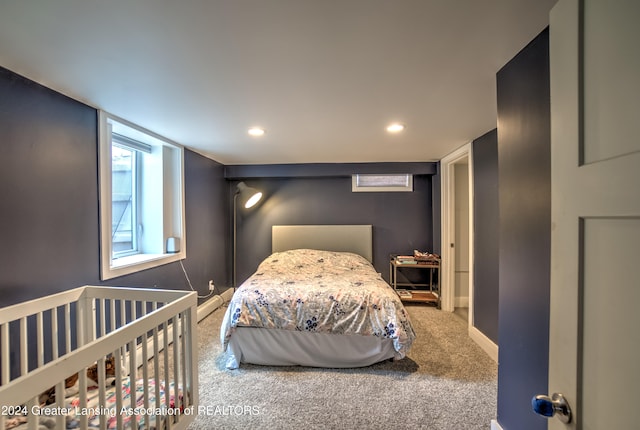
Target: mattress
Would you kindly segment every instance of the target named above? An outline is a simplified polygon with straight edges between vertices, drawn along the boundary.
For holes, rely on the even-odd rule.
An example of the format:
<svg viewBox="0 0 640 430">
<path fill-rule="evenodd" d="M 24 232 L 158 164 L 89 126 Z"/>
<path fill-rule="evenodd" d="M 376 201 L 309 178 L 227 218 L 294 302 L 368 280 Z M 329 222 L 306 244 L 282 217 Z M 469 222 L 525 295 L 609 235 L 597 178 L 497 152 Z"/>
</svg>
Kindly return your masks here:
<svg viewBox="0 0 640 430">
<path fill-rule="evenodd" d="M 358 367 L 387 358 L 403 359 L 416 337 L 406 310 L 395 292 L 367 260 L 353 253 L 300 249 L 274 253 L 261 263 L 255 273 L 236 290 L 223 319 L 220 336 L 224 348 L 228 355 L 227 367 L 234 368 L 241 362 L 283 365 L 297 364 L 327 367 Z M 234 338 L 236 332 L 258 329 L 269 330 L 270 335 L 255 333 L 244 334 L 241 341 Z M 330 338 L 343 343 L 329 346 Z M 300 360 L 301 354 L 311 360 Z M 357 361 L 358 355 L 365 361 Z"/>
</svg>

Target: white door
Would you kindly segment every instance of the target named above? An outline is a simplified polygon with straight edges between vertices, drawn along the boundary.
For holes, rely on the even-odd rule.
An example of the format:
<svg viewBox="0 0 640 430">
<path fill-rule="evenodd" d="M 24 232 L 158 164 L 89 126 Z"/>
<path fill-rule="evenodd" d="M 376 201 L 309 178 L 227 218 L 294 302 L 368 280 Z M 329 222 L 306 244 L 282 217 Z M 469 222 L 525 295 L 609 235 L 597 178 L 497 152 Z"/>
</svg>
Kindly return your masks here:
<svg viewBox="0 0 640 430">
<path fill-rule="evenodd" d="M 564 424 L 556 418 L 549 418 L 550 429 L 638 429 L 640 425 L 640 26 L 640 3 L 636 0 L 560 0 L 551 12 L 550 32 L 552 185 L 552 221 L 549 392 L 563 393 L 573 411 L 572 423 Z"/>
</svg>

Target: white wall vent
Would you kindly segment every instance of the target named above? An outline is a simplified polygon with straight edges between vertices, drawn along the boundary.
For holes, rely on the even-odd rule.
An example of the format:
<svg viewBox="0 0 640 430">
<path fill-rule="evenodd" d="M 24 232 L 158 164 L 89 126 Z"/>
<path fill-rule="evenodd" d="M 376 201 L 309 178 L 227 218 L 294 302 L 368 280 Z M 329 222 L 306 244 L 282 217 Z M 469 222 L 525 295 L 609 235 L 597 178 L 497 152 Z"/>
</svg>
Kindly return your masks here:
<svg viewBox="0 0 640 430">
<path fill-rule="evenodd" d="M 413 176 L 410 174 L 354 174 L 352 177 L 352 192 L 413 192 Z"/>
</svg>

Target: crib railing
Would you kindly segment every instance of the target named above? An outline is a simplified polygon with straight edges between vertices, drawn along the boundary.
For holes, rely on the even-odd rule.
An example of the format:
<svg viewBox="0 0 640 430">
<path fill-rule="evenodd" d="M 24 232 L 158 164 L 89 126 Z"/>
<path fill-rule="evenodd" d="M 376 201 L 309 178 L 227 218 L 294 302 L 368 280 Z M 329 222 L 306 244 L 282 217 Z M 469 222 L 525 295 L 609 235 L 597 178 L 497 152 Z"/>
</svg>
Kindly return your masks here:
<svg viewBox="0 0 640 430">
<path fill-rule="evenodd" d="M 55 407 L 64 407 L 65 378 L 78 372 L 79 408 L 87 408 L 87 368 L 96 365 L 100 405 L 106 405 L 106 363 L 109 358 L 115 363 L 114 375 L 116 387 L 122 387 L 127 377 L 131 388 L 130 404 L 125 406 L 122 390 L 116 389 L 115 410 L 138 410 L 140 406 L 135 395 L 138 384 L 142 385 L 144 408 L 166 411 L 176 411 L 194 407 L 197 403 L 196 313 L 196 293 L 180 291 L 85 286 L 57 294 L 4 308 L 0 312 L 0 405 L 23 408 L 12 410 L 29 415 L 29 427 L 36 428 L 40 394 L 55 386 Z M 181 420 L 178 414 L 163 417 L 165 427 L 169 428 Z M 112 418 L 117 419 L 118 428 L 123 428 L 127 417 L 117 412 Z M 106 428 L 109 416 L 100 413 L 100 428 Z M 81 429 L 87 427 L 87 414 L 79 416 Z M 57 416 L 57 428 L 64 428 L 64 416 Z M 5 414 L 0 414 L 0 429 L 4 429 Z M 165 388 L 164 404 L 161 404 L 161 386 Z M 149 429 L 149 419 L 145 419 L 145 427 Z M 173 394 L 174 404 L 169 403 Z"/>
</svg>

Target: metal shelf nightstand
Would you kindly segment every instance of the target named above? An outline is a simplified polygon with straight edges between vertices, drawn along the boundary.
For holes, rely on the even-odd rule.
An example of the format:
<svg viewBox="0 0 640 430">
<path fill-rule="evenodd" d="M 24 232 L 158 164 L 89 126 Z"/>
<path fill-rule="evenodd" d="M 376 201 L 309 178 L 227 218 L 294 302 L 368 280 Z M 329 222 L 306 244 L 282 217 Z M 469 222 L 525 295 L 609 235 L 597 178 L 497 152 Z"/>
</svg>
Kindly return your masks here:
<svg viewBox="0 0 640 430">
<path fill-rule="evenodd" d="M 398 286 L 425 287 L 429 288 L 426 290 L 406 290 L 412 295 L 403 297 L 400 293 L 399 295 L 402 301 L 406 302 L 435 303 L 438 309 L 440 309 L 440 293 L 439 278 L 440 260 L 435 260 L 423 262 L 407 263 L 398 261 L 396 257 L 390 258 L 390 284 L 398 293 Z M 429 283 L 402 283 L 397 281 L 398 267 L 402 270 L 409 269 L 420 270 L 429 269 Z M 434 284 L 434 271 L 436 271 L 436 281 Z"/>
</svg>

